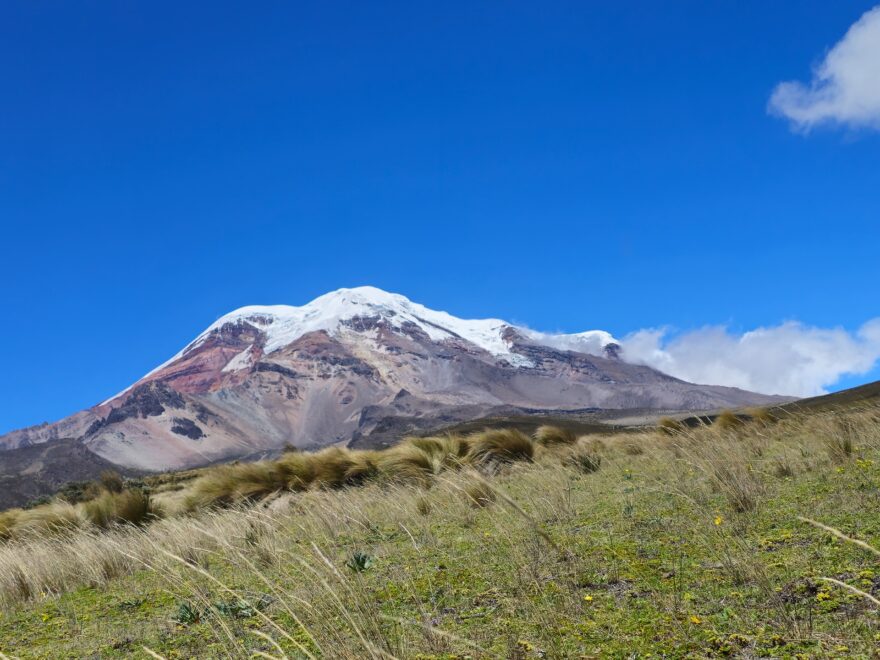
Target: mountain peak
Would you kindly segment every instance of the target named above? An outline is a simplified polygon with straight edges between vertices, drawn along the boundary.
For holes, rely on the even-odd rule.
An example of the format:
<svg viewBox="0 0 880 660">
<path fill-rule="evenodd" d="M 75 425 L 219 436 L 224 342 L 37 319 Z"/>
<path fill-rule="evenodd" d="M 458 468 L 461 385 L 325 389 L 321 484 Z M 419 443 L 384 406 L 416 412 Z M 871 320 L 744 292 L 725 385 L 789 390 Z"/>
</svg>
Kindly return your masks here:
<svg viewBox="0 0 880 660">
<path fill-rule="evenodd" d="M 318 446 L 429 427 L 445 420 L 475 418 L 509 405 L 517 409 L 654 408 L 699 410 L 765 402 L 768 398 L 740 391 L 688 384 L 646 367 L 627 363 L 608 332 L 543 333 L 497 319 L 468 320 L 428 308 L 401 295 L 365 286 L 331 291 L 301 306 L 277 305 L 243 307 L 221 317 L 178 354 L 114 398 L 46 428 L 0 437 L 0 448 L 64 437 L 77 437 L 98 455 L 117 464 L 145 469 L 165 469 L 261 452 L 276 451 L 283 445 Z"/>
<path fill-rule="evenodd" d="M 406 322 L 421 328 L 434 342 L 460 337 L 495 355 L 509 354 L 509 347 L 502 337 L 502 330 L 510 324 L 498 319 L 463 320 L 445 312 L 432 310 L 401 295 L 370 286 L 352 288 L 342 288 L 323 295 L 302 306 L 279 305 L 242 307 L 220 318 L 195 340 L 186 350 L 194 348 L 213 332 L 228 324 L 247 322 L 260 328 L 267 335 L 264 351 L 269 353 L 290 343 L 304 334 L 322 330 L 332 335 L 340 332 L 344 322 L 357 317 L 382 317 L 391 327 L 400 328 Z"/>
</svg>

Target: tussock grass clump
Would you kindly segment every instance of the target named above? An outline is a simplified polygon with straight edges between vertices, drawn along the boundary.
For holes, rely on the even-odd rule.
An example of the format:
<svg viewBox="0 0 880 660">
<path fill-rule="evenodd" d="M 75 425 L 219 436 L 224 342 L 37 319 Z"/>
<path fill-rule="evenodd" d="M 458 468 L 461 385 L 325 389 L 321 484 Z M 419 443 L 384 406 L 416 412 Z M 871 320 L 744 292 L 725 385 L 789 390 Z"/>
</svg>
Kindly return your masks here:
<svg viewBox="0 0 880 660">
<path fill-rule="evenodd" d="M 621 447 L 624 453 L 630 456 L 637 456 L 643 454 L 645 450 L 644 446 L 641 442 L 631 439 L 621 442 Z"/>
<path fill-rule="evenodd" d="M 424 516 L 430 514 L 433 509 L 431 502 L 425 495 L 418 495 L 415 500 L 415 509 L 418 514 Z"/>
<path fill-rule="evenodd" d="M 79 511 L 75 506 L 62 501 L 26 510 L 21 510 L 14 516 L 14 524 L 11 530 L 12 536 L 21 537 L 21 536 L 46 534 L 51 535 L 72 530 L 80 526 L 83 521 Z"/>
<path fill-rule="evenodd" d="M 685 449 L 685 455 L 708 476 L 712 488 L 723 495 L 732 510 L 739 513 L 754 512 L 758 507 L 766 492 L 766 486 L 759 471 L 755 469 L 750 455 L 748 443 L 740 442 L 738 438 L 734 440 L 719 442 L 702 442 Z"/>
<path fill-rule="evenodd" d="M 744 422 L 743 419 L 733 412 L 729 410 L 724 410 L 716 416 L 712 424 L 712 428 L 722 431 L 731 431 L 736 430 L 743 426 Z"/>
<path fill-rule="evenodd" d="M 858 434 L 857 424 L 851 419 L 842 418 L 834 420 L 829 426 L 825 440 L 825 445 L 829 455 L 834 462 L 842 463 L 850 459 L 855 451 L 856 443 L 856 438 Z"/>
<path fill-rule="evenodd" d="M 519 430 L 513 429 L 488 429 L 482 432 L 469 436 L 470 446 L 468 456 L 474 464 L 503 463 L 518 461 L 531 461 L 535 452 L 535 447 L 531 439 Z"/>
<path fill-rule="evenodd" d="M 308 489 L 316 477 L 315 462 L 312 454 L 296 452 L 284 453 L 277 461 L 286 479 L 286 489 L 293 491 L 300 491 Z"/>
<path fill-rule="evenodd" d="M 570 445 L 575 443 L 577 439 L 576 435 L 570 430 L 558 426 L 548 425 L 542 425 L 536 429 L 533 436 L 535 441 L 539 444 L 544 446 L 565 445 Z"/>
<path fill-rule="evenodd" d="M 472 478 L 463 486 L 463 492 L 470 505 L 479 508 L 487 507 L 495 502 L 497 498 L 497 494 L 493 487 L 483 479 L 477 478 Z"/>
<path fill-rule="evenodd" d="M 458 467 L 465 461 L 470 447 L 470 441 L 460 436 L 450 434 L 445 436 L 419 437 L 406 438 L 402 443 L 416 447 L 446 467 Z"/>
<path fill-rule="evenodd" d="M 21 511 L 20 509 L 12 509 L 6 511 L 0 512 L 0 540 L 5 540 L 10 539 Z"/>
<path fill-rule="evenodd" d="M 746 412 L 751 421 L 765 425 L 770 425 L 776 423 L 778 420 L 775 414 L 767 408 L 749 408 Z"/>
<path fill-rule="evenodd" d="M 156 506 L 151 502 L 149 494 L 137 489 L 130 489 L 117 492 L 107 490 L 96 498 L 82 504 L 82 510 L 85 518 L 91 523 L 100 528 L 107 528 L 115 524 L 126 524 L 141 525 L 160 515 Z"/>
<path fill-rule="evenodd" d="M 393 482 L 426 485 L 430 483 L 434 475 L 440 472 L 442 468 L 442 456 L 430 454 L 414 444 L 406 443 L 379 454 L 377 461 L 380 474 L 386 479 Z"/>
<path fill-rule="evenodd" d="M 202 507 L 230 505 L 239 501 L 261 499 L 288 487 L 289 477 L 285 464 L 279 462 L 261 461 L 261 462 L 219 466 L 209 471 L 195 482 L 186 500 L 186 510 L 194 510 Z"/>
<path fill-rule="evenodd" d="M 589 448 L 584 446 L 579 446 L 573 450 L 565 460 L 565 464 L 585 474 L 595 472 L 600 469 L 602 461 L 602 456 Z"/>
<path fill-rule="evenodd" d="M 774 459 L 773 464 L 773 474 L 780 478 L 789 478 L 795 476 L 796 472 L 794 465 L 788 456 L 781 456 Z"/>
<path fill-rule="evenodd" d="M 721 461 L 714 464 L 713 475 L 717 485 L 733 510 L 740 513 L 751 512 L 756 510 L 766 490 L 763 482 L 753 469 L 736 461 L 725 462 Z"/>
<path fill-rule="evenodd" d="M 351 451 L 338 447 L 329 447 L 311 455 L 314 471 L 314 479 L 312 483 L 315 487 L 329 489 L 341 487 L 346 484 L 346 476 L 356 463 Z"/>
<path fill-rule="evenodd" d="M 659 431 L 668 435 L 673 435 L 685 432 L 687 427 L 680 421 L 669 417 L 663 417 L 658 420 L 657 427 Z"/>
<path fill-rule="evenodd" d="M 343 484 L 347 486 L 354 486 L 361 485 L 371 480 L 376 479 L 380 475 L 379 462 L 380 452 L 376 451 L 363 451 L 361 452 L 352 452 L 351 455 L 352 462 L 349 468 L 347 469 L 343 478 Z"/>
</svg>

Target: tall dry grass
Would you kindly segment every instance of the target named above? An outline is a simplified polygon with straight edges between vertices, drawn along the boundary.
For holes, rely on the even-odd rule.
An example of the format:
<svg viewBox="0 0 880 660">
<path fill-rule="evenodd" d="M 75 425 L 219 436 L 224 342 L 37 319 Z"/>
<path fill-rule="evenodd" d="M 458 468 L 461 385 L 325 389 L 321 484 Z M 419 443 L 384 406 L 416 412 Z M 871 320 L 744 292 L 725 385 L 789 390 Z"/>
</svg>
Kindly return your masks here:
<svg viewBox="0 0 880 660">
<path fill-rule="evenodd" d="M 577 437 L 571 430 L 560 427 L 551 425 L 542 425 L 536 429 L 533 436 L 536 443 L 544 446 L 565 445 L 575 444 Z"/>
<path fill-rule="evenodd" d="M 338 447 L 330 447 L 314 453 L 298 452 L 286 454 L 277 460 L 221 466 L 208 470 L 194 482 L 185 499 L 184 509 L 190 512 L 213 506 L 227 506 L 238 503 L 264 499 L 285 491 L 302 491 L 312 489 L 334 489 L 361 485 L 370 481 L 430 485 L 435 476 L 447 470 L 457 470 L 464 466 L 478 466 L 486 468 L 516 461 L 531 460 L 536 447 L 529 437 L 516 430 L 501 429 L 483 431 L 464 437 L 454 435 L 406 438 L 393 447 L 382 451 L 351 450 Z"/>
<path fill-rule="evenodd" d="M 272 614 L 258 613 L 264 634 L 294 657 L 380 658 L 472 653 L 475 657 L 516 656 L 516 638 L 501 652 L 494 637 L 460 639 L 445 630 L 430 586 L 418 586 L 409 567 L 441 556 L 460 557 L 456 536 L 437 529 L 466 530 L 479 519 L 489 531 L 468 539 L 471 556 L 504 563 L 510 594 L 519 595 L 517 615 L 554 631 L 561 612 L 588 617 L 583 584 L 596 581 L 594 555 L 604 556 L 603 580 L 626 588 L 614 538 L 603 539 L 603 496 L 619 488 L 624 520 L 640 488 L 651 489 L 642 499 L 653 502 L 668 493 L 711 521 L 724 501 L 723 515 L 747 519 L 762 507 L 780 478 L 775 468 L 781 456 L 798 455 L 798 469 L 808 470 L 857 457 L 862 447 L 877 446 L 880 435 L 875 410 L 836 415 L 791 416 L 773 424 L 745 422 L 735 430 L 704 427 L 668 434 L 656 432 L 551 444 L 536 454 L 536 443 L 519 432 L 485 432 L 466 437 L 412 438 L 388 452 L 354 452 L 337 449 L 312 454 L 290 453 L 276 461 L 211 469 L 189 486 L 187 495 L 203 494 L 193 516 L 170 516 L 140 528 L 111 525 L 104 531 L 83 522 L 84 508 L 62 507 L 57 516 L 72 522 L 58 534 L 35 513 L 17 512 L 0 516 L 0 530 L 23 514 L 31 516 L 32 534 L 15 534 L 0 546 L 0 608 L 13 609 L 27 601 L 89 585 L 100 586 L 139 569 L 160 577 L 174 595 L 205 611 L 216 609 L 216 593 L 256 606 L 253 594 L 235 586 L 246 580 L 273 598 Z M 750 548 L 732 533 L 708 523 L 707 542 L 718 548 L 720 569 L 772 595 L 775 589 Z M 384 580 L 401 590 L 410 612 L 396 619 L 377 616 L 375 588 L 349 567 L 354 552 L 366 555 L 382 567 Z M 217 616 L 209 618 L 225 657 L 249 657 L 254 648 L 247 633 Z M 849 459 L 828 453 L 829 441 L 850 443 Z M 548 633 L 541 651 L 549 657 L 565 657 Z M 639 518 L 639 524 L 666 524 L 658 512 Z M 571 503 L 571 482 L 581 483 L 581 500 Z M 592 552 L 573 552 L 586 534 Z M 404 538 L 405 553 L 399 544 L 389 556 L 390 538 Z M 646 475 L 638 488 L 630 477 L 634 469 Z M 772 614 L 783 620 L 790 615 L 781 604 Z M 442 568 L 469 571 L 479 576 L 480 566 Z M 644 449 L 634 454 L 631 442 Z"/>
</svg>

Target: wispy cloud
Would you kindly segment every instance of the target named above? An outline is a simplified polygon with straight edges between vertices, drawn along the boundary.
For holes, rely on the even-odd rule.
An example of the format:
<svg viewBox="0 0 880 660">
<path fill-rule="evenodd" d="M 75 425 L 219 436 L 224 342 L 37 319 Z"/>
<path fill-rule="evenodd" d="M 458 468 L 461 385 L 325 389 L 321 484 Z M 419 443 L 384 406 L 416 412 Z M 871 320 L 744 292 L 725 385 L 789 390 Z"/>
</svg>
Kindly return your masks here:
<svg viewBox="0 0 880 660">
<path fill-rule="evenodd" d="M 828 53 L 814 71 L 810 84 L 794 81 L 780 83 L 775 89 L 769 102 L 770 111 L 788 118 L 797 129 L 806 130 L 820 124 L 830 123 L 844 125 L 854 128 L 869 128 L 880 130 L 880 5 L 863 15 Z"/>
<path fill-rule="evenodd" d="M 665 329 L 652 329 L 635 332 L 621 341 L 624 360 L 651 366 L 671 375 L 696 383 L 726 385 L 764 393 L 808 396 L 820 394 L 846 374 L 863 374 L 870 371 L 880 359 L 880 317 L 866 323 L 854 334 L 840 328 L 828 329 L 807 326 L 796 322 L 787 322 L 777 326 L 757 329 L 740 335 L 732 333 L 725 327 L 714 326 L 673 336 Z"/>
</svg>

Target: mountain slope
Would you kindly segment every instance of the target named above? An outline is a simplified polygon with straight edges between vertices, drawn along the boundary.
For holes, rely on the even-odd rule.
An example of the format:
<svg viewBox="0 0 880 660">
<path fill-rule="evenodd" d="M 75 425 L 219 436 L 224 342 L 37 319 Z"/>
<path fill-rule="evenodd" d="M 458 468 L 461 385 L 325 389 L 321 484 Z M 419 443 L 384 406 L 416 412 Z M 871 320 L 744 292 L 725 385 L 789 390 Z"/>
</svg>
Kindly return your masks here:
<svg viewBox="0 0 880 660">
<path fill-rule="evenodd" d="M 56 424 L 19 431 L 0 438 L 0 445 L 8 448 L 37 443 L 62 435 L 76 437 L 97 455 L 119 465 L 152 470 L 180 468 L 229 458 L 276 452 L 285 445 L 317 447 L 365 436 L 390 417 L 419 420 L 418 426 L 464 420 L 486 415 L 498 408 L 605 409 L 641 408 L 699 410 L 775 402 L 780 399 L 729 388 L 690 384 L 644 366 L 629 364 L 619 359 L 619 348 L 609 333 L 594 331 L 569 335 L 546 335 L 494 319 L 469 321 L 429 309 L 402 296 L 367 287 L 331 292 L 303 306 L 244 307 L 219 319 L 174 357 L 110 400 Z"/>
</svg>

